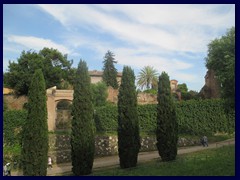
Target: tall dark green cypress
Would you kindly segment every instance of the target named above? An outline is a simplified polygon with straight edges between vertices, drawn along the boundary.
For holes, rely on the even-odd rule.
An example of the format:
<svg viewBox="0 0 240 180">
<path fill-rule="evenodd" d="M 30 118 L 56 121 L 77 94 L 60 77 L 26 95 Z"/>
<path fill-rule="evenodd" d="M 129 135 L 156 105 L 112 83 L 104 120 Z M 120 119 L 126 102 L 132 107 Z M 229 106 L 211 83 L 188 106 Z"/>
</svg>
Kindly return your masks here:
<svg viewBox="0 0 240 180">
<path fill-rule="evenodd" d="M 137 107 L 137 96 L 135 84 L 135 78 L 133 70 L 129 67 L 125 66 L 123 69 L 123 74 L 121 84 L 119 89 L 118 102 L 118 149 L 120 161 L 120 167 L 123 168 L 135 167 L 137 163 L 137 160 L 140 147 L 140 142 L 139 129 Z"/>
<path fill-rule="evenodd" d="M 115 56 L 111 51 L 107 51 L 107 53 L 105 55 L 103 63 L 104 63 L 103 70 L 103 81 L 107 84 L 105 85 L 110 86 L 114 88 L 115 89 L 119 88 L 118 87 L 117 76 L 117 71 L 115 67 L 114 68 L 114 63 L 117 63 L 117 60 L 116 62 L 114 56 Z"/>
<path fill-rule="evenodd" d="M 177 118 L 176 116 L 175 105 L 171 95 L 170 83 L 168 74 L 164 72 L 159 76 L 158 91 L 158 95 L 157 116 L 157 128 L 156 132 L 157 144 L 158 151 L 163 161 L 168 161 L 175 160 L 177 153 L 178 130 Z"/>
<path fill-rule="evenodd" d="M 48 147 L 48 131 L 47 116 L 46 95 L 45 80 L 41 69 L 37 69 L 32 78 L 31 83 L 29 88 L 28 99 L 29 97 L 28 104 L 28 113 L 26 122 L 23 128 L 22 154 L 22 159 L 23 175 L 28 176 L 46 176 L 47 172 Z"/>
<path fill-rule="evenodd" d="M 71 145 L 72 171 L 76 176 L 82 175 L 86 175 L 91 173 L 94 159 L 95 144 L 95 139 L 94 134 L 95 130 L 94 127 L 93 114 L 94 110 L 93 110 L 91 89 L 90 82 L 90 77 L 88 71 L 87 65 L 85 61 L 80 60 L 76 74 L 76 80 L 74 86 L 74 93 L 72 109 L 72 113 L 73 117 L 72 122 Z"/>
</svg>

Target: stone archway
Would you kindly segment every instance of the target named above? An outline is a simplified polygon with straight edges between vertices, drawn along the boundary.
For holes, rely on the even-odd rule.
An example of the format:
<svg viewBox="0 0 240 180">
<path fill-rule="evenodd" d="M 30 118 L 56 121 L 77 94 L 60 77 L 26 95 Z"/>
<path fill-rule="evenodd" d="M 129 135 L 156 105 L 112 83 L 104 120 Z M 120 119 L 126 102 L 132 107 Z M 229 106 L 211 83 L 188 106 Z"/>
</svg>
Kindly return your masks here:
<svg viewBox="0 0 240 180">
<path fill-rule="evenodd" d="M 72 118 L 71 113 L 71 109 L 72 101 L 70 101 L 65 99 L 63 100 L 59 100 L 56 105 L 56 113 L 55 126 L 56 130 L 67 130 L 71 128 L 71 120 Z"/>
<path fill-rule="evenodd" d="M 48 129 L 49 131 L 53 131 L 56 130 L 56 121 L 57 115 L 56 111 L 57 105 L 60 101 L 64 100 L 71 101 L 72 103 L 73 97 L 73 90 L 57 90 L 55 85 L 54 87 L 47 89 L 47 102 L 48 120 Z"/>
</svg>

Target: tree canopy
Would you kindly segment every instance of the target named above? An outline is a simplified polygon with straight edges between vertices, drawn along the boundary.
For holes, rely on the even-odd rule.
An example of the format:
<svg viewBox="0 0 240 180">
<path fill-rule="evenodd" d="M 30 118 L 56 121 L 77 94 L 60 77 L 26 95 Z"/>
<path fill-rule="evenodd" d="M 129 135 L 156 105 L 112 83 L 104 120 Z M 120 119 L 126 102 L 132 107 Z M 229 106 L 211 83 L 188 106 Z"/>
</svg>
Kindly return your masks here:
<svg viewBox="0 0 240 180">
<path fill-rule="evenodd" d="M 228 103 L 229 101 L 231 107 L 235 107 L 235 27 L 233 27 L 227 31 L 226 35 L 224 35 L 220 38 L 218 38 L 210 42 L 208 46 L 208 54 L 206 58 L 206 67 L 215 71 L 217 78 L 221 85 L 221 92 L 222 98 L 224 98 Z"/>
<path fill-rule="evenodd" d="M 178 84 L 178 90 L 180 90 L 183 94 L 183 92 L 186 93 L 188 92 L 188 89 L 186 83 L 181 83 L 183 84 Z"/>
<path fill-rule="evenodd" d="M 9 87 L 14 89 L 16 95 L 20 96 L 21 95 L 27 95 L 29 88 L 31 80 L 36 69 L 42 69 L 46 84 L 46 89 L 55 86 L 60 87 L 61 81 L 63 79 L 68 80 L 68 75 L 71 69 L 72 61 L 67 60 L 67 55 L 63 55 L 62 53 L 55 49 L 44 48 L 38 52 L 33 51 L 29 50 L 30 51 L 23 51 L 19 57 L 16 62 L 9 61 L 8 71 L 4 75 L 4 84 Z"/>
<path fill-rule="evenodd" d="M 119 88 L 118 87 L 117 76 L 117 70 L 114 65 L 114 64 L 118 62 L 116 61 L 115 60 L 114 56 L 115 56 L 111 51 L 107 51 L 106 55 L 105 53 L 103 64 L 104 62 L 103 71 L 103 81 L 107 84 L 105 85 L 110 86 L 114 88 L 115 89 Z"/>
<path fill-rule="evenodd" d="M 146 87 L 146 89 L 155 88 L 157 89 L 158 76 L 157 69 L 156 71 L 153 67 L 149 66 L 145 66 L 141 71 L 138 76 L 137 79 L 137 83 L 142 89 Z"/>
</svg>

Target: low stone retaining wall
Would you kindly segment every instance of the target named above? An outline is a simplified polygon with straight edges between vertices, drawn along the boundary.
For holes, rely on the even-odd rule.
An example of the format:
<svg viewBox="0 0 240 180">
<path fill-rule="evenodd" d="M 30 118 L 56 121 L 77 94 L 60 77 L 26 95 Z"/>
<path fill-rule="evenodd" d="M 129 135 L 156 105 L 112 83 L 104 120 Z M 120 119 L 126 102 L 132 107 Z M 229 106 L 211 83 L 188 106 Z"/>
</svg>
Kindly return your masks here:
<svg viewBox="0 0 240 180">
<path fill-rule="evenodd" d="M 52 158 L 53 159 L 53 163 L 60 163 L 71 162 L 71 150 L 70 139 L 70 135 L 62 135 L 50 134 L 49 137 L 49 154 Z M 117 136 L 96 136 L 95 141 L 95 156 L 98 157 L 106 156 L 115 155 L 118 153 L 118 147 L 117 140 L 118 142 Z M 142 152 L 147 151 L 152 151 L 157 150 L 156 145 L 156 140 L 155 136 L 147 136 L 145 137 L 141 137 L 141 147 L 140 151 Z M 199 140 L 193 140 L 186 138 L 179 138 L 178 142 L 178 146 L 180 147 L 185 146 L 198 145 L 200 144 Z"/>
</svg>

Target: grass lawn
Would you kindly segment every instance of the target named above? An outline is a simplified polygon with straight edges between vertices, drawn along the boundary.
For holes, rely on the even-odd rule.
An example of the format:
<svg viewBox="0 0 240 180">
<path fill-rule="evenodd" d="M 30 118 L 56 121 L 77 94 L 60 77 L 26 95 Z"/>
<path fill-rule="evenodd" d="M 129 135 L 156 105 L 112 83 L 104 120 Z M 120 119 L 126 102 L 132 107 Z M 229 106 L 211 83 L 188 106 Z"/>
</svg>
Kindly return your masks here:
<svg viewBox="0 0 240 180">
<path fill-rule="evenodd" d="M 235 176 L 235 144 L 230 146 L 225 146 L 220 148 L 207 150 L 183 155 L 177 157 L 176 161 L 168 162 L 162 162 L 158 160 L 138 164 L 138 166 L 134 168 L 123 169 L 117 168 L 113 168 L 104 170 L 100 170 L 96 171 L 91 174 L 93 176 Z"/>
</svg>

